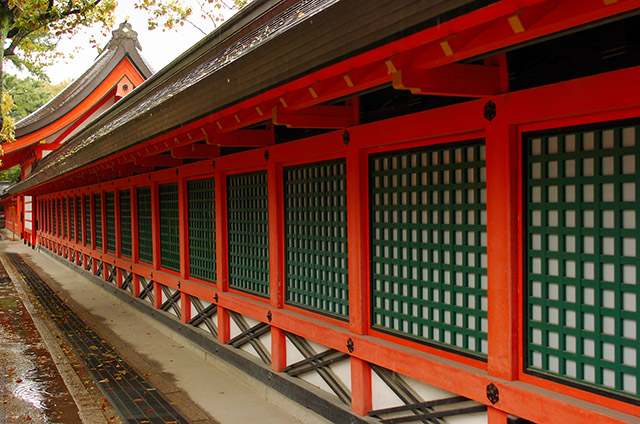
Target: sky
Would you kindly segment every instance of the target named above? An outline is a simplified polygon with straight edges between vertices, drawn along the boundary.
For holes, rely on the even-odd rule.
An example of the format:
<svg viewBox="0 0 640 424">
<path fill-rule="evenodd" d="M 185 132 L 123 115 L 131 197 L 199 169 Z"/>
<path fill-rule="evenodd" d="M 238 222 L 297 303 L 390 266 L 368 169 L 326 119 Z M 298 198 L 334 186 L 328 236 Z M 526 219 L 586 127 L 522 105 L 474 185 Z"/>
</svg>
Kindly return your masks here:
<svg viewBox="0 0 640 424">
<path fill-rule="evenodd" d="M 116 9 L 115 30 L 126 18 L 138 34 L 138 38 L 142 48 L 141 54 L 155 73 L 161 69 L 204 37 L 202 33 L 188 23 L 178 29 L 163 31 L 159 28 L 151 31 L 148 30 L 148 13 L 134 9 L 134 0 L 120 0 Z M 98 54 L 97 50 L 87 45 L 81 48 L 80 52 L 74 52 L 75 48 L 83 45 L 83 39 L 87 39 L 88 31 L 69 40 L 61 40 L 58 46 L 59 50 L 68 54 L 72 54 L 73 58 L 60 58 L 57 63 L 45 70 L 53 84 L 70 78 L 75 79 L 91 66 Z M 205 20 L 193 13 L 195 23 L 208 33 L 214 29 L 214 24 L 209 20 Z M 108 36 L 99 38 L 99 45 L 104 46 L 111 37 L 110 32 Z M 182 0 L 186 3 L 191 2 L 195 5 L 197 0 Z M 97 35 L 100 31 L 92 31 Z M 232 16 L 233 11 L 227 14 Z"/>
</svg>

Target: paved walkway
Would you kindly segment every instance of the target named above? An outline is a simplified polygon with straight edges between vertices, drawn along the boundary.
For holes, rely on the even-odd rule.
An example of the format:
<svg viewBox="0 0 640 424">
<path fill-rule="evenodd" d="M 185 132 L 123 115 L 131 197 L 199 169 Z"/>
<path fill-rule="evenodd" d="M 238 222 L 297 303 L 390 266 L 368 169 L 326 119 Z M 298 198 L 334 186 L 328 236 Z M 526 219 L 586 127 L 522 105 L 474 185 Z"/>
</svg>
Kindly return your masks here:
<svg viewBox="0 0 640 424">
<path fill-rule="evenodd" d="M 181 341 L 177 335 L 170 332 L 145 315 L 135 310 L 75 272 L 47 255 L 31 249 L 17 241 L 0 240 L 0 252 L 18 252 L 25 260 L 66 303 L 110 344 L 151 384 L 161 392 L 194 423 L 245 423 L 250 422 L 273 423 L 328 423 L 324 419 L 311 412 L 294 405 L 280 395 L 268 390 L 240 371 L 236 370 L 201 350 Z M 84 422 L 93 424 L 98 421 L 83 419 Z"/>
</svg>

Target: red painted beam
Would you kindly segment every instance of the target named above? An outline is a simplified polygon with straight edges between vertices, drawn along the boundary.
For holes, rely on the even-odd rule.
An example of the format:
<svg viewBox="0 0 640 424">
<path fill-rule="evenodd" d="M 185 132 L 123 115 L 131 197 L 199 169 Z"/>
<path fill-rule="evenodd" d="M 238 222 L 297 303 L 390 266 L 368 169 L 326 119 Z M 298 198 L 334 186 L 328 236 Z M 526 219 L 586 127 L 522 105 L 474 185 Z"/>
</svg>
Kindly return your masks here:
<svg viewBox="0 0 640 424">
<path fill-rule="evenodd" d="M 353 110 L 351 106 L 314 106 L 298 111 L 290 111 L 280 105 L 272 109 L 272 117 L 274 125 L 285 125 L 289 128 L 306 128 L 329 129 L 337 129 L 349 127 L 354 125 Z"/>
<path fill-rule="evenodd" d="M 174 167 L 179 166 L 183 163 L 181 159 L 177 159 L 168 155 L 158 155 L 154 156 L 136 158 L 135 161 L 136 165 L 144 166 L 149 167 Z"/>
<path fill-rule="evenodd" d="M 207 144 L 223 147 L 265 147 L 274 144 L 275 140 L 273 131 L 268 129 L 258 129 L 254 130 L 244 129 L 240 129 L 230 132 L 216 132 L 209 136 L 207 140 Z"/>
<path fill-rule="evenodd" d="M 409 90 L 412 94 L 427 95 L 435 95 L 469 97 L 480 97 L 499 94 L 501 85 L 501 75 L 500 68 L 496 66 L 473 65 L 467 64 L 452 64 L 430 70 L 400 69 L 392 75 L 392 83 L 394 88 L 400 90 Z"/>
<path fill-rule="evenodd" d="M 191 145 L 181 146 L 171 148 L 171 157 L 178 159 L 203 159 L 214 158 L 220 156 L 220 146 L 214 145 L 190 144 Z"/>
</svg>

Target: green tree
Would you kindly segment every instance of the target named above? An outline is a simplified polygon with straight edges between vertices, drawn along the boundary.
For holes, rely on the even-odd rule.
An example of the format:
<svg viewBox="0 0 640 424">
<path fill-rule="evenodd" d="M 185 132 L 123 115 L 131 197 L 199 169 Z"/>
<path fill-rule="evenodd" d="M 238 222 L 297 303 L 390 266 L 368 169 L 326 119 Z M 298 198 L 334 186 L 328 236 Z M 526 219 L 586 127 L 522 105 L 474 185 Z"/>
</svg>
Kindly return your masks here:
<svg viewBox="0 0 640 424">
<path fill-rule="evenodd" d="M 20 165 L 16 165 L 12 167 L 1 171 L 0 172 L 0 181 L 9 181 L 14 182 L 18 181 L 21 175 L 21 169 Z"/>
<path fill-rule="evenodd" d="M 9 74 L 5 74 L 3 81 L 3 90 L 13 98 L 14 107 L 9 114 L 16 122 L 30 114 L 51 99 L 68 85 L 72 81 L 68 80 L 54 85 L 45 80 L 28 77 L 22 78 Z"/>
<path fill-rule="evenodd" d="M 116 0 L 0 0 L 0 40 L 4 49 L 0 49 L 0 83 L 3 79 L 3 64 L 5 59 L 10 61 L 20 69 L 25 69 L 35 75 L 43 75 L 43 68 L 61 53 L 56 51 L 56 40 L 62 37 L 71 37 L 84 27 L 100 25 L 105 33 L 113 26 Z M 161 26 L 167 28 L 183 25 L 193 11 L 183 0 L 136 0 L 137 7 L 151 13 L 150 22 L 156 22 L 149 27 Z M 0 118 L 0 141 L 12 141 L 14 137 L 12 120 L 4 106 L 10 103 L 10 99 L 5 101 L 6 92 L 2 89 L 2 114 Z M 225 0 L 199 0 L 203 6 L 210 5 L 210 10 L 219 9 Z M 230 5 L 239 7 L 245 4 L 247 0 L 226 0 Z M 215 16 L 215 12 L 211 12 L 210 16 Z"/>
</svg>

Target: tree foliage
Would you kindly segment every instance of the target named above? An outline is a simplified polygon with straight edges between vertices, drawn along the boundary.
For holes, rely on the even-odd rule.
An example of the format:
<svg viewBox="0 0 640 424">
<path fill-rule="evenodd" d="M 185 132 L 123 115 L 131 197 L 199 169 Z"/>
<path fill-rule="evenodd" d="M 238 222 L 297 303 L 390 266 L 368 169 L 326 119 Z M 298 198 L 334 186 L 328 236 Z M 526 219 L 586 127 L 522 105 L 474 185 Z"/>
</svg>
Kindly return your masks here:
<svg viewBox="0 0 640 424">
<path fill-rule="evenodd" d="M 16 165 L 12 167 L 4 170 L 0 170 L 0 181 L 8 181 L 15 182 L 19 180 L 21 175 L 21 169 L 20 165 Z"/>
<path fill-rule="evenodd" d="M 52 84 L 45 80 L 28 77 L 24 78 L 20 78 L 14 75 L 6 74 L 2 82 L 4 91 L 13 98 L 14 107 L 9 114 L 16 122 L 32 113 L 51 99 L 69 84 L 72 80 L 67 80 L 56 84 Z"/>
<path fill-rule="evenodd" d="M 200 18 L 211 21 L 214 28 L 224 20 L 229 11 L 239 9 L 248 4 L 252 0 L 191 0 L 191 4 L 178 0 L 137 0 L 134 5 L 136 9 L 144 10 L 148 12 L 150 16 L 148 27 L 150 30 L 160 28 L 164 31 L 176 28 L 185 24 L 189 24 L 198 30 L 205 36 L 207 32 L 204 30 L 191 19 L 195 15 Z"/>
</svg>

